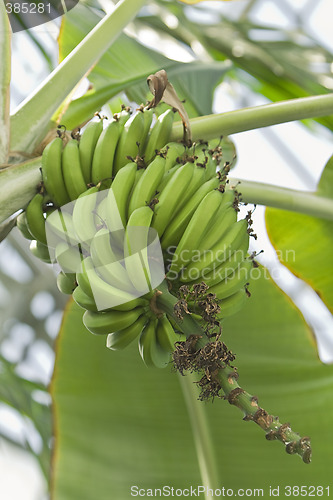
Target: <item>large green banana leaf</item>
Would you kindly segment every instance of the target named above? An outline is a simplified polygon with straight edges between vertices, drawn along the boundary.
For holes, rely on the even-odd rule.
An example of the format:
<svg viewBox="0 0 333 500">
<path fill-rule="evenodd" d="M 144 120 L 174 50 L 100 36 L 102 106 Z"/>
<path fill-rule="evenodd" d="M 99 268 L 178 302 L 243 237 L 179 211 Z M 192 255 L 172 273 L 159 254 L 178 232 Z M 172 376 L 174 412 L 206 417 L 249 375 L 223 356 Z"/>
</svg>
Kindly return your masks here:
<svg viewBox="0 0 333 500">
<path fill-rule="evenodd" d="M 130 99 L 136 102 L 146 102 L 147 98 L 151 99 L 146 82 L 147 76 L 163 68 L 167 71 L 168 75 L 181 99 L 186 99 L 186 108 L 189 116 L 205 115 L 212 112 L 212 97 L 214 88 L 221 80 L 224 74 L 232 66 L 227 62 L 215 61 L 206 63 L 194 61 L 185 65 L 166 57 L 161 54 L 141 45 L 136 39 L 122 34 L 100 60 L 89 75 L 89 79 L 93 86 L 84 96 L 74 100 L 61 118 L 61 123 L 65 124 L 68 128 L 72 128 L 87 120 L 108 100 L 120 92 L 125 91 Z M 60 60 L 64 59 L 68 54 L 92 28 L 99 21 L 99 16 L 83 5 L 79 4 L 75 9 L 64 17 L 59 38 Z"/>
<path fill-rule="evenodd" d="M 333 222 L 326 220 L 270 208 L 266 208 L 266 223 L 269 236 L 281 262 L 291 270 L 295 275 L 308 283 L 317 293 L 333 314 Z M 330 158 L 323 172 L 318 186 L 317 193 L 328 198 L 333 198 L 333 185 L 332 181 L 333 171 L 333 157 Z"/>
<path fill-rule="evenodd" d="M 53 401 L 55 440 L 54 448 L 52 488 L 53 500 L 131 499 L 131 486 L 142 488 L 161 488 L 165 485 L 181 488 L 200 485 L 201 481 L 190 422 L 176 374 L 169 368 L 162 370 L 146 368 L 139 357 L 137 346 L 133 345 L 123 352 L 113 352 L 105 349 L 105 337 L 92 336 L 81 324 L 82 312 L 73 302 L 69 302 L 57 343 L 55 369 L 51 389 Z M 262 488 L 268 499 L 270 486 L 283 488 L 289 485 L 315 485 L 329 486 L 332 458 L 333 368 L 322 364 L 318 358 L 313 336 L 299 312 L 262 270 L 261 278 L 253 280 L 251 287 L 252 296 L 243 311 L 224 322 L 223 339 L 236 355 L 236 362 L 240 375 L 239 381 L 248 391 L 259 396 L 259 404 L 304 435 L 311 435 L 314 453 L 312 464 L 306 465 L 296 456 L 287 455 L 281 443 L 266 441 L 264 434 L 255 424 L 243 421 L 241 412 L 224 401 L 216 399 L 212 405 L 197 401 L 197 405 L 204 405 L 215 447 L 221 488 Z"/>
</svg>

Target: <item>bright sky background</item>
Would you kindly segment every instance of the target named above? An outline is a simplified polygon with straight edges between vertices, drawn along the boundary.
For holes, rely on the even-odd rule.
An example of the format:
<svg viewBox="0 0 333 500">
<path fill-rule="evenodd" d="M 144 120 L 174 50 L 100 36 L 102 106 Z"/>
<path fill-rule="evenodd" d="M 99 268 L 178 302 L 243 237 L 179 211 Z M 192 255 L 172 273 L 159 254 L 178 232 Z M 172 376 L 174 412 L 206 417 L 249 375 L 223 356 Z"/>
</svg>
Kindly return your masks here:
<svg viewBox="0 0 333 500">
<path fill-rule="evenodd" d="M 332 153 L 332 145 L 328 134 L 324 132 L 318 137 L 306 131 L 304 127 L 296 123 L 275 126 L 261 131 L 246 132 L 232 136 L 237 148 L 238 162 L 232 174 L 235 177 L 246 178 L 298 189 L 313 190 L 325 164 Z M 276 267 L 276 258 L 267 239 L 263 219 L 264 210 L 258 207 L 255 216 L 255 232 L 260 236 L 255 246 L 257 250 L 266 248 L 262 261 L 271 269 L 278 270 L 277 281 L 291 296 L 321 337 L 319 349 L 324 360 L 333 360 L 333 346 L 332 342 L 333 324 L 331 316 L 313 291 L 280 267 Z M 38 466 L 29 455 L 14 448 L 0 439 L 0 500 L 43 500 L 44 484 Z M 13 35 L 12 100 L 12 109 L 37 86 L 48 73 L 44 62 L 38 57 L 38 53 L 25 34 L 21 32 Z M 332 0 L 318 0 L 315 8 L 305 22 L 313 34 L 329 49 L 333 52 L 333 41 L 332 30 L 333 8 Z M 309 4 L 309 0 L 260 0 L 253 14 L 256 20 L 278 26 L 288 27 L 293 22 L 277 5 L 290 4 L 298 11 L 305 5 Z M 222 83 L 216 94 L 214 111 L 219 112 L 235 109 L 245 105 L 255 105 L 264 103 L 265 99 L 247 93 L 242 102 L 236 96 L 245 89 L 230 88 Z M 34 30 L 35 34 L 42 40 L 52 45 L 58 34 L 56 23 L 50 23 Z M 216 2 L 206 2 L 217 8 L 221 8 L 225 13 L 236 15 L 246 6 L 247 0 L 240 0 L 236 2 L 227 2 L 218 6 Z M 5 422 L 18 432 L 22 431 L 21 423 L 0 407 L 0 423 Z M 41 364 L 46 374 L 50 371 L 52 361 L 46 353 Z M 293 170 L 299 163 L 305 171 L 300 177 L 294 174 Z M 284 148 L 273 148 L 268 141 L 273 137 L 275 142 L 283 144 Z M 306 313 L 312 309 L 316 303 L 316 313 L 310 316 Z M 177 51 L 177 56 L 187 60 L 188 55 Z M 170 56 L 174 55 L 174 48 L 170 46 L 166 50 Z M 147 32 L 147 43 L 154 43 Z M 287 161 L 285 154 L 285 145 L 289 149 Z"/>
</svg>

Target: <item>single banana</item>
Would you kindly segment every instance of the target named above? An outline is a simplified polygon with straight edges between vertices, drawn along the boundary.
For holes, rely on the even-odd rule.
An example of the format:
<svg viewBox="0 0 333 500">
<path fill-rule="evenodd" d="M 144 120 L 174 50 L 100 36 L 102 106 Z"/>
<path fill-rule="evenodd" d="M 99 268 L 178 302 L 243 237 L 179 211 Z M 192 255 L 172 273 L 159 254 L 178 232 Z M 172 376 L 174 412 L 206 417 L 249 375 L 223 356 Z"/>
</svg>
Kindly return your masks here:
<svg viewBox="0 0 333 500">
<path fill-rule="evenodd" d="M 66 145 L 63 151 L 62 156 L 62 170 L 66 188 L 70 198 L 70 200 L 74 200 L 78 198 L 80 194 L 84 192 L 87 188 L 86 182 L 85 182 L 81 168 L 80 159 L 79 149 L 79 145 L 77 140 L 70 140 Z"/>
<path fill-rule="evenodd" d="M 148 206 L 142 206 L 133 211 L 129 218 L 125 234 L 124 250 L 125 264 L 128 275 L 135 289 L 141 293 L 151 291 L 151 276 L 149 267 L 147 246 L 150 227 L 153 215 L 152 209 Z"/>
<path fill-rule="evenodd" d="M 144 109 L 142 110 L 144 118 L 142 142 L 140 146 L 141 152 L 143 152 L 148 135 L 150 131 L 150 128 L 152 123 L 154 112 L 153 108 L 149 109 Z"/>
<path fill-rule="evenodd" d="M 183 143 L 171 142 L 162 147 L 161 153 L 166 157 L 165 166 L 165 172 L 171 169 L 174 165 L 179 164 L 177 165 L 183 164 L 185 156 L 186 156 L 187 150 L 186 146 Z"/>
<path fill-rule="evenodd" d="M 31 234 L 29 230 L 27 221 L 26 212 L 24 211 L 17 216 L 16 223 L 16 225 L 19 230 L 24 237 L 29 240 L 31 240 L 35 239 L 33 235 Z"/>
<path fill-rule="evenodd" d="M 76 287 L 72 293 L 72 295 L 74 300 L 81 308 L 95 312 L 98 312 L 97 307 L 95 302 L 93 298 L 92 298 L 83 291 L 81 286 L 76 286 Z"/>
<path fill-rule="evenodd" d="M 151 319 L 144 327 L 140 336 L 139 341 L 139 351 L 142 358 L 147 367 L 155 367 L 162 368 L 166 367 L 169 361 L 170 353 L 161 348 L 161 347 L 157 342 L 156 335 L 157 319 Z"/>
<path fill-rule="evenodd" d="M 45 222 L 44 213 L 43 209 L 44 197 L 41 193 L 37 193 L 32 199 L 29 203 L 26 209 L 26 218 L 29 231 L 35 239 L 46 245 L 47 243 L 45 227 Z"/>
<path fill-rule="evenodd" d="M 57 137 L 45 147 L 42 156 L 42 174 L 44 186 L 52 201 L 59 207 L 67 204 L 70 200 L 70 198 L 65 185 L 62 168 L 62 156 L 63 142 L 61 138 Z"/>
<path fill-rule="evenodd" d="M 30 250 L 33 255 L 41 260 L 46 263 L 51 263 L 51 259 L 49 253 L 48 247 L 40 242 L 41 241 L 32 240 L 30 244 Z"/>
<path fill-rule="evenodd" d="M 196 192 L 192 194 L 191 198 L 176 212 L 174 217 L 162 236 L 161 243 L 162 248 L 165 249 L 173 245 L 177 245 L 182 237 L 192 217 L 198 206 L 205 196 L 217 188 L 219 183 L 218 179 L 216 177 L 209 180 L 197 188 Z"/>
<path fill-rule="evenodd" d="M 114 179 L 112 184 L 112 188 L 118 210 L 123 226 L 124 227 L 126 226 L 128 218 L 128 206 L 130 198 L 130 194 L 134 185 L 137 169 L 137 163 L 131 162 L 119 170 Z"/>
<path fill-rule="evenodd" d="M 208 272 L 224 262 L 226 260 L 233 254 L 235 250 L 239 248 L 243 240 L 244 235 L 248 227 L 248 222 L 245 218 L 232 224 L 211 249 L 207 249 L 203 250 L 199 259 L 191 262 L 182 272 L 180 280 L 186 282 L 197 280 L 199 276 L 201 276 L 203 271 Z"/>
<path fill-rule="evenodd" d="M 144 312 L 143 308 L 139 307 L 126 312 L 114 310 L 105 312 L 100 312 L 86 311 L 83 316 L 83 322 L 85 326 L 91 333 L 99 335 L 108 334 L 128 327 L 134 323 Z"/>
<path fill-rule="evenodd" d="M 76 200 L 74 204 L 72 218 L 74 228 L 77 238 L 80 243 L 83 243 L 89 247 L 90 243 L 96 232 L 95 213 L 98 197 L 99 185 L 95 185 L 83 192 Z"/>
<path fill-rule="evenodd" d="M 84 292 L 92 298 L 94 299 L 99 310 L 103 310 L 111 308 L 116 310 L 127 311 L 137 306 L 148 304 L 147 300 L 136 296 L 113 286 L 106 282 L 97 272 L 92 261 L 91 257 L 87 257 L 82 260 L 82 271 L 76 274 L 76 280 Z"/>
<path fill-rule="evenodd" d="M 182 198 L 186 192 L 189 183 L 190 183 L 193 173 L 193 165 L 187 162 L 185 165 L 181 166 L 173 176 L 157 198 L 159 201 L 154 208 L 154 216 L 152 222 L 152 226 L 158 233 L 160 238 L 161 238 L 171 219 L 174 213 L 177 209 L 178 204 L 181 203 Z"/>
<path fill-rule="evenodd" d="M 154 157 L 159 150 L 168 143 L 169 139 L 170 139 L 171 131 L 174 119 L 174 113 L 171 108 L 169 109 L 159 116 L 152 128 L 147 138 L 147 141 L 144 152 L 144 155 L 146 162 L 150 162 Z"/>
<path fill-rule="evenodd" d="M 130 216 L 134 210 L 140 207 L 144 206 L 149 203 L 157 191 L 157 188 L 164 174 L 165 170 L 165 159 L 160 156 L 156 156 L 154 160 L 147 167 L 135 186 L 131 195 L 129 203 L 128 214 Z"/>
<path fill-rule="evenodd" d="M 239 247 L 230 255 L 230 258 L 225 261 L 221 264 L 216 267 L 212 270 L 208 272 L 202 272 L 201 275 L 195 282 L 199 282 L 203 281 L 210 287 L 215 285 L 224 280 L 237 269 L 246 258 L 249 244 L 249 234 L 246 232 L 243 237 L 243 240 Z"/>
<path fill-rule="evenodd" d="M 107 228 L 101 228 L 95 235 L 91 242 L 90 250 L 93 263 L 98 272 L 103 278 L 108 283 L 114 287 L 129 292 L 133 290 L 133 286 L 128 276 L 126 269 L 119 260 L 112 247 L 112 236 Z"/>
<path fill-rule="evenodd" d="M 119 121 L 113 120 L 102 132 L 98 139 L 93 156 L 91 174 L 92 180 L 95 185 L 102 181 L 104 186 L 110 186 L 113 173 L 113 166 L 116 148 L 121 134 L 122 127 Z"/>
<path fill-rule="evenodd" d="M 239 312 L 245 304 L 247 297 L 246 292 L 244 287 L 239 290 L 233 294 L 226 298 L 222 300 L 220 304 L 221 312 L 217 316 L 217 320 L 221 320 L 234 314 Z"/>
<path fill-rule="evenodd" d="M 148 320 L 147 316 L 143 314 L 132 324 L 126 328 L 116 331 L 112 333 L 108 334 L 106 345 L 109 349 L 116 350 L 121 350 L 125 348 L 139 336 Z"/>
<path fill-rule="evenodd" d="M 240 289 L 249 281 L 250 277 L 250 273 L 253 266 L 253 260 L 247 259 L 241 263 L 237 269 L 224 280 L 211 287 L 209 290 L 211 293 L 215 293 L 218 299 L 224 299 L 234 294 Z"/>
<path fill-rule="evenodd" d="M 91 173 L 93 157 L 96 145 L 99 138 L 103 130 L 103 120 L 101 119 L 97 121 L 90 121 L 86 126 L 81 136 L 79 144 L 79 148 L 80 162 L 83 176 L 86 184 L 89 184 L 91 181 Z"/>
<path fill-rule="evenodd" d="M 106 204 L 106 209 L 105 214 L 106 224 L 109 229 L 111 233 L 118 231 L 123 231 L 124 227 L 121 216 L 118 206 L 117 200 L 113 186 L 107 191 Z M 126 187 L 123 188 L 126 189 Z M 124 194 L 123 197 L 124 199 Z"/>
<path fill-rule="evenodd" d="M 221 203 L 223 203 L 224 193 L 218 190 L 212 190 L 202 199 L 195 211 L 182 235 L 177 247 L 174 253 L 169 271 L 167 275 L 168 279 L 175 279 L 182 267 L 186 266 L 192 259 L 192 253 L 197 250 L 198 246 L 201 241 L 206 229 L 211 224 L 211 220 L 215 218 Z M 172 222 L 165 234 L 167 235 L 169 229 L 173 223 Z"/>
<path fill-rule="evenodd" d="M 145 131 L 145 119 L 143 111 L 138 111 L 125 125 L 121 134 L 117 147 L 114 160 L 114 175 L 124 166 L 129 162 L 128 157 L 136 158 L 145 139 L 144 135 Z"/>
<path fill-rule="evenodd" d="M 66 274 L 62 272 L 60 272 L 57 276 L 57 286 L 60 292 L 61 292 L 68 295 L 72 294 L 76 286 L 76 281 L 75 274 Z"/>
<path fill-rule="evenodd" d="M 169 320 L 166 315 L 159 318 L 156 328 L 156 334 L 157 340 L 162 349 L 167 352 L 173 352 L 175 348 L 175 343 L 179 341 L 183 341 L 186 337 L 183 335 L 176 334 Z"/>
</svg>

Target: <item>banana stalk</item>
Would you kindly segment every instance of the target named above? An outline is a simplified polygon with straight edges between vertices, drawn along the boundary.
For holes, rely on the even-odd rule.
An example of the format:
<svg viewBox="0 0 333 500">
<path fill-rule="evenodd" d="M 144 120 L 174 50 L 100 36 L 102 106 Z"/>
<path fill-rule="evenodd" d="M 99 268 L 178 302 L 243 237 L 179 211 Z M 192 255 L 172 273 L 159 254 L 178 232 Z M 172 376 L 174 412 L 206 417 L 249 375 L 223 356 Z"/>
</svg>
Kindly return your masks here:
<svg viewBox="0 0 333 500">
<path fill-rule="evenodd" d="M 312 450 L 309 437 L 302 437 L 292 429 L 287 423 L 282 424 L 277 417 L 270 414 L 264 409 L 260 407 L 256 396 L 253 396 L 242 388 L 238 383 L 238 374 L 234 368 L 227 364 L 223 363 L 223 367 L 217 369 L 217 374 L 214 374 L 215 379 L 219 384 L 229 404 L 236 406 L 243 412 L 245 421 L 252 421 L 265 431 L 267 440 L 280 440 L 285 446 L 287 453 L 300 455 L 304 463 L 310 463 Z M 168 284 L 164 281 L 158 288 L 156 299 L 157 307 L 168 314 L 186 336 L 188 340 L 195 339 L 191 344 L 193 349 L 193 353 L 206 348 L 212 344 L 201 327 L 191 315 L 185 315 L 182 321 L 175 313 L 175 306 L 179 300 L 168 292 Z"/>
</svg>

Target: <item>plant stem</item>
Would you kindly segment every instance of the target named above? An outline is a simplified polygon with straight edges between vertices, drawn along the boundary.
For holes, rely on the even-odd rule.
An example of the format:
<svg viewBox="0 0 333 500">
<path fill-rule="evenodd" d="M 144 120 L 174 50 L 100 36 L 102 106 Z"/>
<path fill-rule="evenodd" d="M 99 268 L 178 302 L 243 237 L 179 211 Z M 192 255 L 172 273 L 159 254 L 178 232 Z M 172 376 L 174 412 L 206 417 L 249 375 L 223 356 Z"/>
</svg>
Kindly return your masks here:
<svg viewBox="0 0 333 500">
<path fill-rule="evenodd" d="M 146 4 L 148 0 L 120 0 L 111 13 L 107 14 L 73 50 L 36 90 L 17 109 L 11 119 L 11 150 L 15 150 L 31 152 L 44 136 L 50 126 L 50 120 L 60 105 L 72 92 L 75 87 L 83 77 L 87 75 L 97 61 L 107 50 L 121 33 L 123 29 L 135 16 L 142 6 Z"/>
<path fill-rule="evenodd" d="M 234 178 L 229 178 L 230 186 L 235 186 L 238 192 L 241 193 L 241 200 L 246 203 L 251 203 L 269 206 L 310 215 L 316 217 L 333 220 L 333 200 L 320 196 L 315 193 L 295 190 L 277 186 Z"/>
<path fill-rule="evenodd" d="M 9 22 L 9 18 L 4 3 L 1 3 L 0 8 L 0 59 L 1 63 L 0 72 L 0 149 L 0 164 L 6 162 L 9 147 L 9 123 L 10 117 L 9 112 L 10 88 L 11 66 L 11 30 Z"/>
<path fill-rule="evenodd" d="M 209 489 L 216 490 L 219 486 L 219 482 L 217 470 L 217 463 L 214 451 L 212 440 L 204 406 L 198 400 L 199 391 L 196 386 L 193 374 L 188 374 L 184 377 L 179 374 L 180 385 L 182 389 L 192 428 L 203 485 L 205 488 L 205 498 L 208 499 L 212 498 L 208 491 Z"/>
<path fill-rule="evenodd" d="M 4 221 L 18 210 L 25 207 L 36 193 L 36 187 L 41 179 L 41 174 L 39 169 L 41 165 L 41 159 L 40 157 L 6 168 L 0 171 L 0 223 Z"/>
<path fill-rule="evenodd" d="M 177 298 L 170 293 L 166 282 L 164 282 L 158 287 L 159 293 L 156 300 L 158 308 L 164 311 L 174 319 L 182 332 L 186 335 L 187 339 L 196 337 L 195 342 L 191 341 L 191 349 L 194 345 L 196 350 L 188 351 L 190 358 L 195 360 L 196 355 L 206 347 L 212 347 L 214 366 L 214 371 L 209 371 L 209 365 L 206 364 L 203 387 L 207 388 L 212 383 L 216 386 L 217 383 L 224 392 L 224 397 L 229 403 L 238 407 L 244 413 L 244 420 L 255 422 L 259 427 L 265 431 L 267 440 L 278 440 L 284 443 L 287 453 L 292 454 L 298 454 L 306 464 L 311 462 L 311 452 L 310 439 L 307 437 L 301 438 L 301 436 L 292 430 L 288 424 L 281 424 L 278 417 L 271 415 L 265 410 L 259 406 L 257 397 L 250 394 L 240 387 L 238 383 L 238 374 L 236 369 L 221 360 L 219 365 L 216 364 L 217 349 L 214 351 L 216 342 L 211 342 L 199 324 L 186 313 L 182 320 L 175 313 L 175 306 L 177 302 Z M 209 349 L 205 352 L 205 360 L 208 361 Z M 191 364 L 193 371 L 198 371 L 195 365 Z M 186 347 L 186 341 L 183 345 L 184 350 Z"/>
<path fill-rule="evenodd" d="M 255 107 L 251 107 L 229 112 L 209 115 L 192 119 L 190 120 L 193 140 L 197 140 L 201 139 L 208 140 L 218 137 L 237 133 L 286 122 L 311 118 L 316 118 L 333 114 L 333 93 L 323 95 L 294 99 L 272 103 Z M 183 127 L 181 122 L 176 122 L 173 126 L 170 142 L 182 139 L 183 135 Z"/>
</svg>

